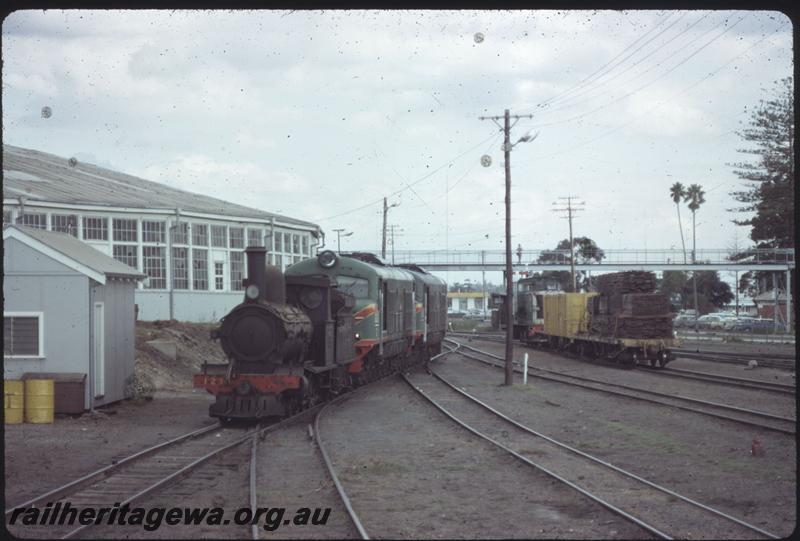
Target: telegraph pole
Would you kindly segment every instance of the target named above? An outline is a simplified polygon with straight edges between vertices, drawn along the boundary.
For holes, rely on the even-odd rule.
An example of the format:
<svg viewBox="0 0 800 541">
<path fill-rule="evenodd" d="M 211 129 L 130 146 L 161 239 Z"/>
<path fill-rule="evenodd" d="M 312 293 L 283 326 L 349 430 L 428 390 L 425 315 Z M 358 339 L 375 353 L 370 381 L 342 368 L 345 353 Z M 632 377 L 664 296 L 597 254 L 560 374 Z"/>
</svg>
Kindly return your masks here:
<svg viewBox="0 0 800 541">
<path fill-rule="evenodd" d="M 394 223 L 388 226 L 391 232 L 390 235 L 391 251 L 391 255 L 392 265 L 396 264 L 395 263 L 395 228 L 397 227 Z M 398 229 L 399 233 L 403 231 L 403 229 Z"/>
<path fill-rule="evenodd" d="M 510 111 L 506 109 L 503 116 L 478 117 L 482 120 L 491 120 L 499 126 L 498 120 L 503 119 L 504 123 L 501 129 L 504 133 L 504 142 L 503 147 L 505 164 L 505 236 L 506 258 L 506 327 L 505 370 L 505 376 L 504 385 L 513 385 L 513 288 L 511 234 L 511 201 L 510 190 L 511 186 L 510 169 L 510 152 L 515 145 L 520 142 L 528 142 L 537 136 L 525 135 L 512 145 L 510 141 L 510 119 L 514 117 L 515 123 L 521 118 L 533 118 L 533 115 L 510 115 Z"/>
<path fill-rule="evenodd" d="M 567 200 L 566 207 L 553 209 L 554 212 L 567 212 L 567 216 L 565 217 L 569 222 L 569 236 L 570 258 L 570 263 L 572 283 L 572 291 L 577 292 L 577 285 L 575 269 L 575 263 L 573 239 L 573 229 L 572 225 L 573 213 L 583 210 L 582 206 L 586 204 L 583 202 L 573 204 L 572 201 L 576 197 L 572 196 L 567 196 L 565 197 L 559 197 L 560 200 Z"/>
<path fill-rule="evenodd" d="M 383 202 L 383 217 L 382 240 L 382 259 L 386 259 L 386 251 L 387 229 L 387 219 L 388 209 L 399 206 L 399 203 L 394 203 L 391 205 L 387 206 L 387 199 L 388 198 L 384 197 Z"/>
</svg>

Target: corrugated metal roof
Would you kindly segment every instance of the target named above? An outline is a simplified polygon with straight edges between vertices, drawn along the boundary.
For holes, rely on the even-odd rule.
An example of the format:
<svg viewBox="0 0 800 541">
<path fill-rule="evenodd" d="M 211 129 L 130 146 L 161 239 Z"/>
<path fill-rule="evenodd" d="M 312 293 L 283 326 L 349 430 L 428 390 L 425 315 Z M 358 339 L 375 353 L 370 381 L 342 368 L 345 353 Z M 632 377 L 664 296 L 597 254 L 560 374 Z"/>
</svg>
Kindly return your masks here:
<svg viewBox="0 0 800 541">
<path fill-rule="evenodd" d="M 97 272 L 110 277 L 144 278 L 146 275 L 127 265 L 103 253 L 89 245 L 68 234 L 48 231 L 40 229 L 17 225 L 10 225 L 3 229 L 16 229 L 75 261 Z"/>
<path fill-rule="evenodd" d="M 307 227 L 318 228 L 317 224 L 263 211 L 171 187 L 79 161 L 73 167 L 69 159 L 38 151 L 3 144 L 3 198 L 16 198 L 22 195 L 32 204 L 38 201 L 79 205 L 83 204 L 171 211 L 178 208 L 184 211 L 223 215 L 235 218 L 252 218 L 268 220 L 274 217 L 276 221 Z"/>
</svg>

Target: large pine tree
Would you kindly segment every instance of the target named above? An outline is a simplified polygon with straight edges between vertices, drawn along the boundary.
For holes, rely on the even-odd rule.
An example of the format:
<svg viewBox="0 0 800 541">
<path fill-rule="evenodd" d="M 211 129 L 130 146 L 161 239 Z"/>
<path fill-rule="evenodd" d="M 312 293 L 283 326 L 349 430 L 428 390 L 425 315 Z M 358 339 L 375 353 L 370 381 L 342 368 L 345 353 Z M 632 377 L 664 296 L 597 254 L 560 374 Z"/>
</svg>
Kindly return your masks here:
<svg viewBox="0 0 800 541">
<path fill-rule="evenodd" d="M 751 116 L 748 126 L 736 133 L 749 145 L 737 151 L 752 156 L 753 160 L 732 164 L 735 174 L 746 183 L 745 189 L 731 193 L 742 206 L 734 210 L 751 215 L 744 219 L 733 220 L 737 225 L 750 226 L 750 237 L 754 242 L 756 248 L 793 248 L 795 243 L 794 196 L 795 185 L 794 168 L 794 97 L 793 78 L 789 77 L 777 82 L 769 100 L 762 100 Z M 747 289 L 752 276 L 748 272 L 740 286 L 742 290 Z M 745 259 L 751 257 L 751 253 L 744 251 L 734 259 Z"/>
</svg>

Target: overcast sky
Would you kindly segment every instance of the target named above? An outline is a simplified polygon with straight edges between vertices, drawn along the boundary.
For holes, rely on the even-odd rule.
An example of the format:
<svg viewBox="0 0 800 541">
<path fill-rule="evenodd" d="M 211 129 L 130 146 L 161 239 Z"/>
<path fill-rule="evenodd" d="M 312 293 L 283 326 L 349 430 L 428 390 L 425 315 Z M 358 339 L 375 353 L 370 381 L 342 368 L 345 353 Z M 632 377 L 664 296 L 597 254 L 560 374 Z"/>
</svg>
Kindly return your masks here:
<svg viewBox="0 0 800 541">
<path fill-rule="evenodd" d="M 768 99 L 776 81 L 792 74 L 792 23 L 780 12 L 724 11 L 316 11 L 37 11 L 15 11 L 3 21 L 3 140 L 7 143 L 83 160 L 156 181 L 320 224 L 334 247 L 338 227 L 355 233 L 342 241 L 342 249 L 380 249 L 382 197 L 389 196 L 389 223 L 403 230 L 396 236 L 396 249 L 503 249 L 504 174 L 501 133 L 491 121 L 479 121 L 480 115 L 534 114 L 513 127 L 514 142 L 530 130 L 538 138 L 512 151 L 513 246 L 552 248 L 567 235 L 567 223 L 551 210 L 560 196 L 575 195 L 587 204 L 574 223 L 575 236 L 590 236 L 603 248 L 680 248 L 676 209 L 668 194 L 672 182 L 699 183 L 705 188 L 707 202 L 698 213 L 698 248 L 724 248 L 734 241 L 730 192 L 743 186 L 727 164 L 743 159 L 741 139 L 736 134 L 760 99 Z M 685 207 L 681 211 L 688 240 L 691 236 L 691 215 Z M 746 243 L 748 231 L 739 227 L 739 244 Z M 484 153 L 493 159 L 490 168 L 479 163 Z M 40 114 L 45 105 L 53 110 L 49 119 Z"/>
</svg>

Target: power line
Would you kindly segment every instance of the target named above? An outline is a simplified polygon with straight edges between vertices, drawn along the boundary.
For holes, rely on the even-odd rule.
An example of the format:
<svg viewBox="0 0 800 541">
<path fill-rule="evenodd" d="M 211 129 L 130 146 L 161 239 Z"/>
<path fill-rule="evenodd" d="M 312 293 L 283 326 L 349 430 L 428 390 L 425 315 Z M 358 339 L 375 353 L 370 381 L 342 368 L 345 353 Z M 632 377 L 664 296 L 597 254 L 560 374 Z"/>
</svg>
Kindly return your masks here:
<svg viewBox="0 0 800 541">
<path fill-rule="evenodd" d="M 497 135 L 493 134 L 457 156 L 449 161 L 438 167 L 406 186 L 387 195 L 386 197 L 397 195 L 425 180 L 477 148 Z M 383 202 L 384 197 L 381 198 L 353 209 L 334 215 L 316 220 L 320 222 L 329 220 L 350 214 Z"/>
<path fill-rule="evenodd" d="M 627 126 L 671 100 L 685 93 L 714 76 L 737 59 L 746 54 L 755 47 L 773 35 L 781 31 L 789 23 L 783 23 L 770 35 L 765 36 L 755 42 L 749 47 L 726 62 L 702 78 L 658 103 L 630 120 L 607 131 L 595 137 L 586 140 L 571 147 L 548 154 L 532 157 L 536 159 L 549 158 L 566 153 L 570 152 L 579 148 L 608 136 L 617 131 Z"/>
<path fill-rule="evenodd" d="M 700 52 L 733 28 L 745 19 L 746 15 L 704 44 L 685 58 L 662 74 L 642 85 L 636 89 L 594 109 L 576 116 L 557 121 L 537 125 L 537 127 L 544 127 L 572 122 L 587 117 L 616 103 L 635 94 L 666 76 L 695 56 Z"/>
<path fill-rule="evenodd" d="M 663 20 L 635 40 L 614 57 L 605 64 L 575 85 L 536 105 L 531 111 L 537 108 L 547 106 L 560 98 L 576 89 L 588 84 L 594 76 L 612 63 L 621 56 L 638 42 L 646 37 L 650 33 L 665 23 L 674 13 L 669 13 Z"/>
<path fill-rule="evenodd" d="M 707 14 L 695 21 L 647 55 L 593 88 L 589 88 L 574 95 L 569 98 L 564 102 L 558 104 L 553 108 L 543 111 L 542 115 L 549 115 L 564 109 L 576 106 L 587 102 L 610 93 L 615 89 L 606 89 L 599 92 L 582 100 L 570 102 L 570 100 L 583 96 L 590 92 L 606 85 L 632 69 L 661 50 L 667 45 L 690 30 L 711 14 Z M 717 28 L 725 22 L 724 20 L 715 26 L 691 40 L 687 41 L 684 45 L 650 67 L 614 88 L 619 88 L 631 83 L 654 69 L 659 67 L 665 62 L 693 43 L 697 41 Z"/>
</svg>

